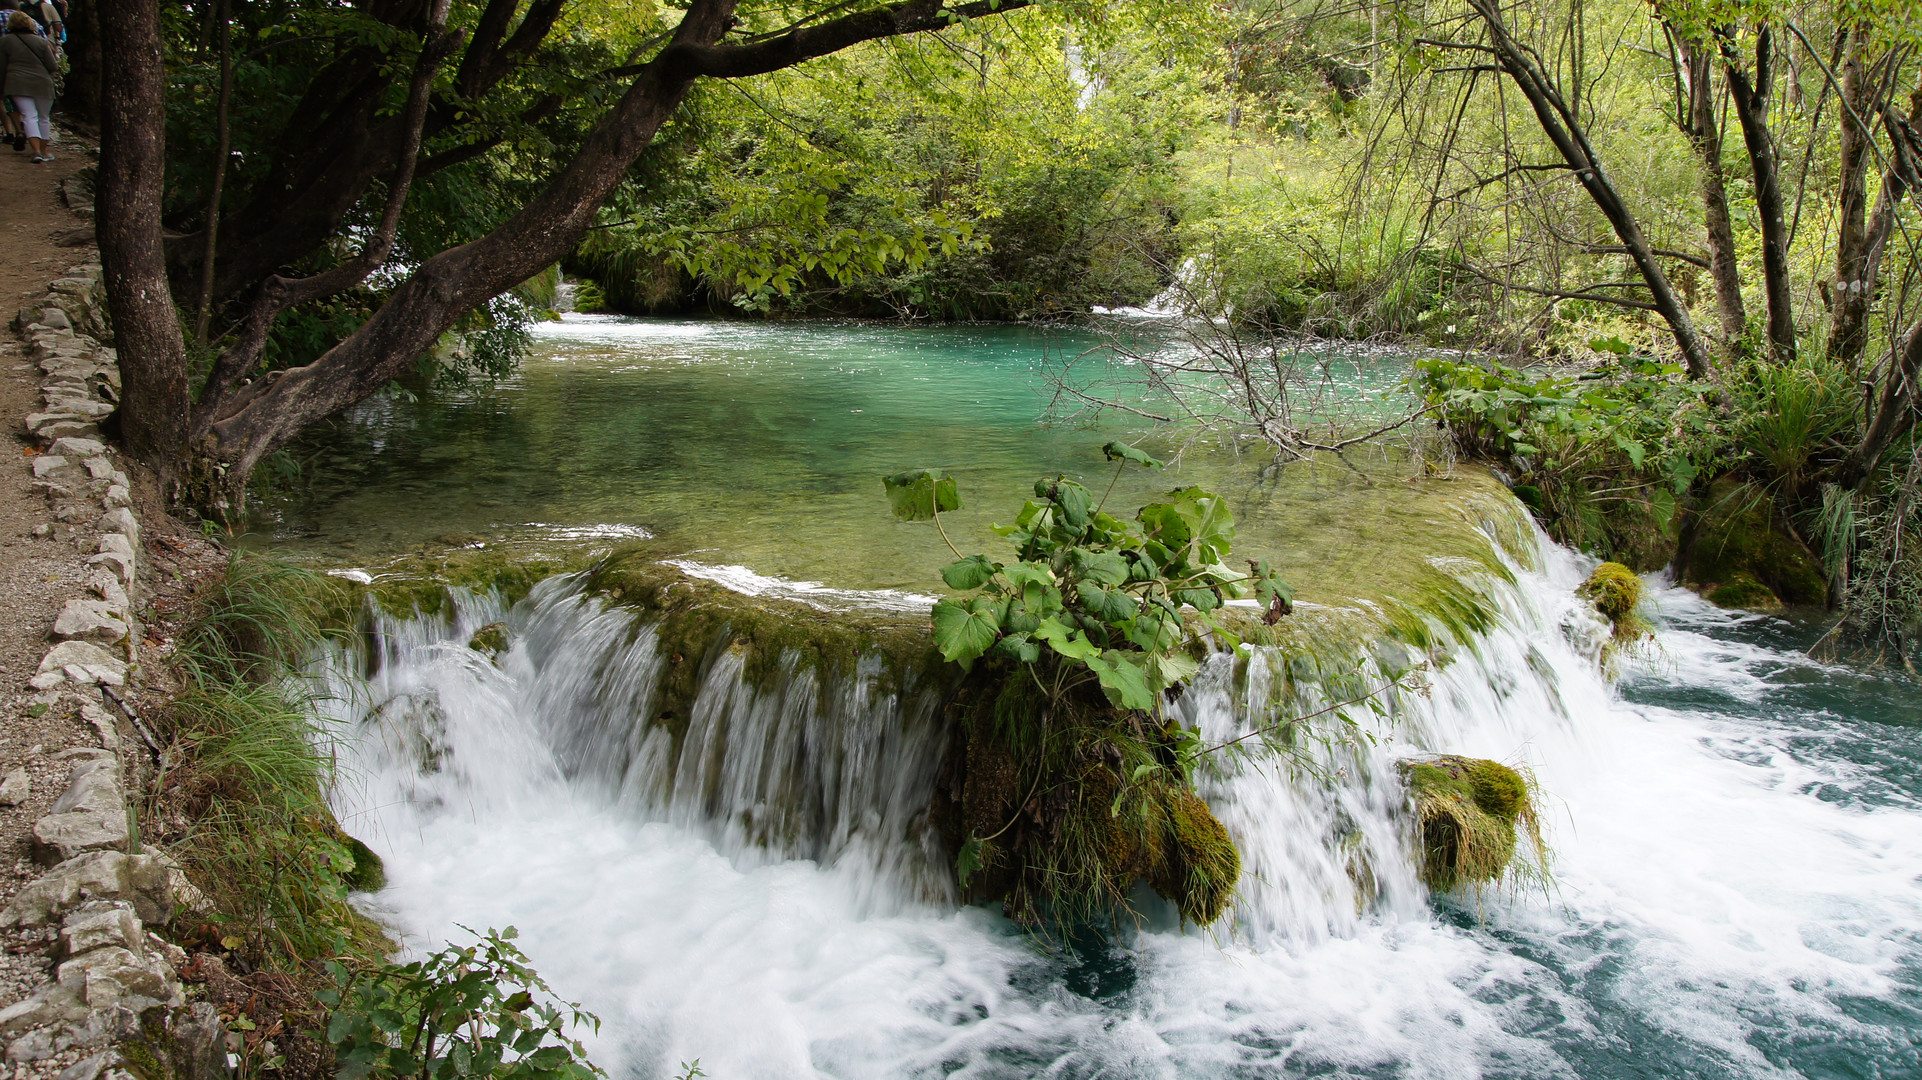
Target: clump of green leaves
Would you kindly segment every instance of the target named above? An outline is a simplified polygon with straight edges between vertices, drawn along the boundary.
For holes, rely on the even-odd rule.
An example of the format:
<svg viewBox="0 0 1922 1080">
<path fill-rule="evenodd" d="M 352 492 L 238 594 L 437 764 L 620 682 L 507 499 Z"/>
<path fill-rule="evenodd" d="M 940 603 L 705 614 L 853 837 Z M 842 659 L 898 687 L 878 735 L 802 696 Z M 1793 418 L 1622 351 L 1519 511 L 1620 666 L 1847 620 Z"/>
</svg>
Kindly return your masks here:
<svg viewBox="0 0 1922 1080">
<path fill-rule="evenodd" d="M 469 946 L 451 946 L 416 962 L 355 969 L 335 961 L 327 964 L 336 986 L 317 995 L 333 1010 L 327 1029 L 341 1080 L 411 1077 L 426 1080 L 486 1077 L 495 1080 L 591 1080 L 606 1074 L 587 1059 L 584 1046 L 567 1031 L 584 1023 L 598 1031 L 598 1019 L 575 1004 L 560 1004 L 512 941 L 517 932 L 510 926 L 504 931 L 491 931 Z"/>
<path fill-rule="evenodd" d="M 1012 525 L 994 527 L 1013 544 L 1015 557 L 1005 562 L 980 554 L 961 556 L 941 571 L 950 588 L 973 595 L 940 601 L 933 609 L 934 639 L 944 658 L 968 668 L 983 656 L 1033 665 L 1049 654 L 1059 660 L 1058 671 L 1095 679 L 1111 704 L 1120 708 L 1157 711 L 1162 692 L 1186 682 L 1199 668 L 1193 655 L 1199 634 L 1211 633 L 1237 647 L 1241 640 L 1218 621 L 1217 613 L 1229 600 L 1252 596 L 1266 605 L 1265 619 L 1271 624 L 1291 610 L 1293 591 L 1264 561 L 1250 561 L 1247 574 L 1226 565 L 1236 527 L 1225 499 L 1197 487 L 1175 489 L 1161 501 L 1142 507 L 1131 522 L 1116 518 L 1081 483 L 1059 476 L 1040 479 Z M 937 470 L 916 470 L 884 479 L 894 514 L 906 521 L 934 520 L 962 505 L 955 481 Z M 1131 465 L 1157 471 L 1163 464 L 1135 448 L 1113 441 L 1102 448 L 1119 473 Z M 1192 625 L 1184 619 L 1184 607 L 1198 615 Z M 1059 698 L 1070 686 L 1057 685 L 1052 696 Z"/>
</svg>

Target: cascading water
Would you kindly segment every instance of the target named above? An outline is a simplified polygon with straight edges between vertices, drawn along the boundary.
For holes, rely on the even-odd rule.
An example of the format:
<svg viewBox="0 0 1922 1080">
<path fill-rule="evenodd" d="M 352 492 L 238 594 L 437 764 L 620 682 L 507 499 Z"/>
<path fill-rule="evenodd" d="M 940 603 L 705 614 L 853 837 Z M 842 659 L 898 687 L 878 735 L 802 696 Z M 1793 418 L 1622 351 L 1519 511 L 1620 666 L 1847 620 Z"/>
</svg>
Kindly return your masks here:
<svg viewBox="0 0 1922 1080">
<path fill-rule="evenodd" d="M 1913 1075 L 1922 1065 L 1916 1047 L 1922 848 L 1912 728 L 1836 715 L 1824 691 L 1839 679 L 1912 725 L 1911 691 L 1816 665 L 1773 644 L 1782 631 L 1713 610 L 1681 590 L 1658 590 L 1659 643 L 1612 689 L 1597 672 L 1598 618 L 1573 596 L 1587 563 L 1537 537 L 1537 567 L 1472 582 L 1501 615 L 1493 630 L 1454 645 L 1417 693 L 1296 769 L 1274 759 L 1233 759 L 1202 787 L 1245 854 L 1242 900 L 1232 927 L 1184 932 L 1156 901 L 1114 942 L 1051 955 L 986 909 L 955 907 L 941 853 L 921 819 L 942 750 L 938 687 L 901 681 L 870 661 L 840 681 L 794 667 L 755 683 L 728 649 L 706 659 L 678 752 L 656 717 L 664 650 L 646 621 L 580 592 L 577 578 L 551 578 L 515 607 L 464 594 L 448 619 L 381 620 L 372 658 L 341 653 L 325 663 L 342 725 L 341 821 L 387 857 L 390 887 L 373 901 L 417 944 L 511 923 L 548 981 L 604 1018 L 592 1051 L 615 1077 L 669 1076 L 697 1057 L 710 1077 L 852 1077 Z M 1549 794 L 1557 889 L 1432 906 L 1416 879 L 1396 758 L 1445 751 L 1528 764 Z M 1206 671 L 1178 706 L 1215 743 L 1249 730 L 1273 668 L 1256 665 L 1240 684 L 1222 661 Z M 506 621 L 513 646 L 495 663 L 466 645 L 477 628 Z"/>
</svg>

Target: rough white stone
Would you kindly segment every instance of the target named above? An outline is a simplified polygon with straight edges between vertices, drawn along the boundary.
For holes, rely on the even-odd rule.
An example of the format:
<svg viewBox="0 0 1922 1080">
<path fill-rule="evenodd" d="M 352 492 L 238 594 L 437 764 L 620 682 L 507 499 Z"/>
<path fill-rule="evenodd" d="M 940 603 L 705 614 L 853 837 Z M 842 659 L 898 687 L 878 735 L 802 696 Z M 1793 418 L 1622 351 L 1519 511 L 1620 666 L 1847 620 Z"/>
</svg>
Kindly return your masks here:
<svg viewBox="0 0 1922 1080">
<path fill-rule="evenodd" d="M 107 453 L 107 447 L 97 440 L 83 439 L 62 439 L 55 442 L 50 449 L 51 453 L 80 458 L 103 456 Z"/>
<path fill-rule="evenodd" d="M 93 592 L 116 613 L 125 616 L 130 612 L 130 602 L 126 590 L 112 572 L 102 568 L 97 568 L 89 574 L 86 583 L 87 588 Z"/>
<path fill-rule="evenodd" d="M 111 479 L 116 471 L 111 459 L 103 455 L 98 455 L 88 458 L 83 462 L 89 473 L 95 479 Z"/>
<path fill-rule="evenodd" d="M 172 916 L 175 900 L 169 868 L 148 854 L 130 856 L 121 851 L 103 850 L 83 854 L 61 863 L 21 888 L 5 908 L 0 910 L 0 928 L 47 925 L 74 907 L 90 899 L 121 899 L 133 903 L 136 915 L 146 924 L 165 924 Z"/>
<path fill-rule="evenodd" d="M 41 324 L 56 329 L 72 329 L 72 323 L 66 312 L 57 307 L 47 307 L 42 310 L 39 320 Z"/>
<path fill-rule="evenodd" d="M 104 754 L 77 760 L 70 773 L 69 787 L 53 805 L 49 811 L 55 815 L 79 811 L 124 815 L 125 805 L 118 776 L 118 760 L 111 755 Z"/>
<path fill-rule="evenodd" d="M 99 518 L 96 524 L 105 533 L 119 533 L 129 538 L 130 550 L 140 535 L 140 527 L 128 508 L 121 507 L 108 511 Z"/>
<path fill-rule="evenodd" d="M 117 576 L 125 588 L 131 588 L 135 575 L 135 564 L 131 552 L 108 551 L 90 556 L 86 561 L 90 565 L 98 566 Z"/>
<path fill-rule="evenodd" d="M 136 996 L 165 1002 L 179 992 L 168 982 L 171 973 L 157 957 L 139 957 L 129 950 L 112 946 L 94 949 L 65 962 L 58 968 L 58 982 L 70 990 L 78 991 L 88 1005 L 97 1010 L 114 1007 L 126 998 Z"/>
<path fill-rule="evenodd" d="M 33 459 L 32 468 L 34 478 L 44 478 L 57 471 L 66 467 L 69 463 L 69 459 L 60 455 L 48 454 L 42 454 Z"/>
<path fill-rule="evenodd" d="M 43 864 L 54 865 L 88 852 L 124 849 L 131 840 L 125 808 L 113 813 L 81 812 L 50 814 L 42 817 L 35 823 L 33 831 L 35 854 Z"/>
<path fill-rule="evenodd" d="M 132 557 L 134 553 L 131 541 L 127 535 L 114 531 L 103 533 L 97 543 L 97 551 L 101 553 L 116 552 Z"/>
<path fill-rule="evenodd" d="M 37 671 L 41 673 L 78 667 L 93 675 L 92 681 L 106 681 L 102 673 L 113 675 L 110 685 L 120 685 L 124 680 L 127 664 L 97 645 L 82 641 L 63 641 L 53 647 L 43 658 Z M 72 671 L 67 671 L 68 677 L 72 678 Z"/>
<path fill-rule="evenodd" d="M 46 690 L 62 685 L 67 681 L 64 672 L 59 670 L 38 673 L 27 681 L 29 686 L 37 690 Z"/>
<path fill-rule="evenodd" d="M 110 509 L 118 507 L 122 508 L 131 506 L 131 498 L 129 488 L 120 484 L 111 484 L 102 500 L 104 506 Z"/>
<path fill-rule="evenodd" d="M 130 626 L 105 602 L 100 600 L 72 599 L 67 602 L 57 617 L 53 628 L 54 634 L 62 638 L 92 641 L 104 645 L 113 645 L 126 639 Z"/>
<path fill-rule="evenodd" d="M 31 778 L 25 766 L 19 766 L 7 773 L 4 779 L 0 779 L 0 805 L 9 806 L 16 806 L 25 802 L 31 793 Z"/>
<path fill-rule="evenodd" d="M 67 956 L 74 957 L 98 948 L 117 947 L 127 950 L 143 961 L 149 952 L 144 929 L 129 903 L 125 901 L 107 900 L 83 903 L 65 916 L 60 934 L 61 946 Z"/>
</svg>

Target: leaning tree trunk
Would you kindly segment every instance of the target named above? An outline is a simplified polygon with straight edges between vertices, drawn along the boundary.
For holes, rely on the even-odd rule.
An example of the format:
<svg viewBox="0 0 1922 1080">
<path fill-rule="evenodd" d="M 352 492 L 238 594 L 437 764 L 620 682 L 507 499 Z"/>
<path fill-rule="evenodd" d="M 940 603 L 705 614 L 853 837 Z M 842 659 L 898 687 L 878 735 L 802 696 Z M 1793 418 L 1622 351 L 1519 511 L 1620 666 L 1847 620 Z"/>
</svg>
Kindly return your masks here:
<svg viewBox="0 0 1922 1080">
<path fill-rule="evenodd" d="M 1545 134 L 1554 143 L 1570 170 L 1609 222 L 1637 267 L 1658 311 L 1669 325 L 1692 378 L 1705 378 L 1712 372 L 1712 358 L 1689 313 L 1671 285 L 1634 216 L 1608 176 L 1576 112 L 1537 61 L 1535 51 L 1514 38 L 1501 15 L 1499 0 L 1468 0 L 1487 27 L 1492 46 L 1470 46 L 1493 56 L 1528 100 Z"/>
<path fill-rule="evenodd" d="M 1771 31 L 1765 27 L 1758 32 L 1753 75 L 1743 69 L 1728 33 L 1721 36 L 1725 72 L 1752 167 L 1754 192 L 1763 240 L 1763 262 L 1770 345 L 1777 361 L 1794 360 L 1797 348 L 1788 257 L 1788 237 L 1775 143 L 1769 127 L 1769 112 L 1773 83 L 1773 51 Z"/>
<path fill-rule="evenodd" d="M 164 74 L 158 0 L 115 0 L 97 7 L 102 65 L 101 152 L 96 188 L 96 229 L 123 384 L 118 423 L 127 451 L 159 472 L 165 490 L 180 478 L 185 459 L 189 396 L 184 341 L 166 278 L 160 212 L 164 178 Z"/>
</svg>

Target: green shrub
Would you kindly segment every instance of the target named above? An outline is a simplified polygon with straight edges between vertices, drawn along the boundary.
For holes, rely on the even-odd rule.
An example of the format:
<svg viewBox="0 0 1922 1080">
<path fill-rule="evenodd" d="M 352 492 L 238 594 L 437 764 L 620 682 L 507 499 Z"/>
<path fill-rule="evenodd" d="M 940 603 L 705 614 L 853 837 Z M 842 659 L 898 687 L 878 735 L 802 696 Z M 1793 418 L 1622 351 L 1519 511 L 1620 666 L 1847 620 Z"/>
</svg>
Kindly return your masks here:
<svg viewBox="0 0 1922 1080">
<path fill-rule="evenodd" d="M 586 1059 L 584 1046 L 567 1031 L 584 1023 L 598 1031 L 598 1019 L 575 1004 L 556 1004 L 549 989 L 511 942 L 517 932 L 510 926 L 504 931 L 491 931 L 473 945 L 451 946 L 416 962 L 356 968 L 335 961 L 327 964 L 336 986 L 317 995 L 332 1011 L 325 1037 L 334 1048 L 339 1080 L 458 1080 L 483 1076 L 492 1080 L 591 1080 L 606 1074 Z"/>
</svg>

